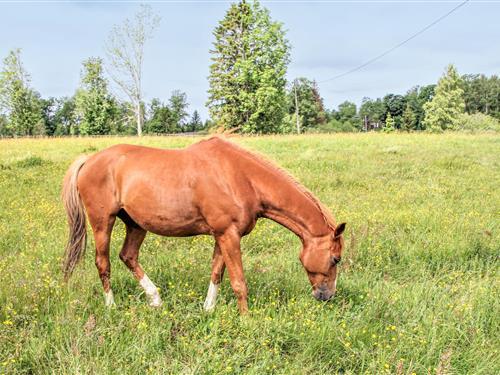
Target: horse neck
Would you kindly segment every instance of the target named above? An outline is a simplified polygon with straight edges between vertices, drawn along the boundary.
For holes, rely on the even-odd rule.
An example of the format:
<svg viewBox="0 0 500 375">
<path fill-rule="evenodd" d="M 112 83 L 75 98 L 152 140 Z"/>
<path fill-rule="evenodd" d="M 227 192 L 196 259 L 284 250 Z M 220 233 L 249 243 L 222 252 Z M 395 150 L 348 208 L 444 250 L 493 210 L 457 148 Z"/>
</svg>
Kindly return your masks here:
<svg viewBox="0 0 500 375">
<path fill-rule="evenodd" d="M 309 196 L 297 184 L 284 177 L 278 175 L 271 178 L 266 178 L 260 189 L 261 201 L 263 209 L 262 216 L 266 217 L 286 227 L 300 237 L 303 243 L 307 242 L 314 238 L 323 237 L 331 233 L 331 228 L 327 223 L 324 216 L 317 203 Z"/>
</svg>

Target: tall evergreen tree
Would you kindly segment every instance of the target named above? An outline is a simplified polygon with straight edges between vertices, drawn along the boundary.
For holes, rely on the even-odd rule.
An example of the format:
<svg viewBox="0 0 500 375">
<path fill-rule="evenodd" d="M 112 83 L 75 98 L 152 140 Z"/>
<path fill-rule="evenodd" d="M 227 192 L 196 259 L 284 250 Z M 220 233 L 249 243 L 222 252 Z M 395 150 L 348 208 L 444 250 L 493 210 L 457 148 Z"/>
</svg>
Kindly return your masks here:
<svg viewBox="0 0 500 375">
<path fill-rule="evenodd" d="M 425 127 L 431 131 L 440 131 L 448 129 L 454 129 L 458 126 L 460 115 L 464 112 L 465 106 L 463 96 L 464 92 L 462 88 L 463 82 L 455 67 L 450 64 L 447 68 L 446 72 L 438 82 L 435 90 L 435 94 L 432 100 L 424 105 L 425 116 L 423 122 Z"/>
<path fill-rule="evenodd" d="M 393 132 L 395 129 L 395 121 L 391 114 L 391 112 L 387 112 L 384 130 L 384 132 Z"/>
<path fill-rule="evenodd" d="M 403 111 L 401 126 L 401 130 L 409 131 L 417 129 L 416 128 L 416 117 L 409 103 L 407 105 L 404 112 Z"/>
<path fill-rule="evenodd" d="M 246 133 L 267 133 L 279 131 L 286 109 L 286 73 L 289 62 L 289 45 L 281 24 L 272 20 L 267 9 L 261 7 L 258 1 L 249 2 L 243 0 L 231 5 L 224 18 L 214 30 L 215 42 L 211 51 L 213 64 L 210 66 L 208 107 L 213 120 L 225 129 L 237 129 Z"/>
<path fill-rule="evenodd" d="M 202 129 L 203 127 L 203 123 L 199 114 L 197 110 L 195 110 L 192 115 L 189 124 L 189 130 L 192 131 L 198 131 Z"/>
</svg>

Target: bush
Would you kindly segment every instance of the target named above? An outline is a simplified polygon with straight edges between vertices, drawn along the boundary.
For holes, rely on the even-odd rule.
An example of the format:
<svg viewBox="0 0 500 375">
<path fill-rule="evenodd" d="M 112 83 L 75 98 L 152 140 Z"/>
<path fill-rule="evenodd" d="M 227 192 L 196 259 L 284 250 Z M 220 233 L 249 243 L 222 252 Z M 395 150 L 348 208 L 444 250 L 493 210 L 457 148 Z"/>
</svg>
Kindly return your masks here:
<svg viewBox="0 0 500 375">
<path fill-rule="evenodd" d="M 486 115 L 482 113 L 476 113 L 472 114 L 462 114 L 459 119 L 457 129 L 463 131 L 491 131 L 500 132 L 500 121 L 490 116 Z"/>
</svg>

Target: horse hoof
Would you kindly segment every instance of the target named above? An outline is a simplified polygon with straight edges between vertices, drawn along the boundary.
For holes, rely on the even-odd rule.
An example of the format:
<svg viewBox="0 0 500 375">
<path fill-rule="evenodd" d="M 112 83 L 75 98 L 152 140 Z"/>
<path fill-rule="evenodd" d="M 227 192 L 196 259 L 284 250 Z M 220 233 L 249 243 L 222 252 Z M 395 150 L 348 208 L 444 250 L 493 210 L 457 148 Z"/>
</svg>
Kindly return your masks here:
<svg viewBox="0 0 500 375">
<path fill-rule="evenodd" d="M 152 301 L 149 303 L 149 307 L 150 306 L 155 308 L 160 307 L 163 305 L 163 302 L 160 300 L 156 301 Z"/>
<path fill-rule="evenodd" d="M 215 305 L 210 305 L 204 304 L 203 309 L 204 307 L 205 312 L 209 313 L 214 311 L 215 307 Z"/>
</svg>

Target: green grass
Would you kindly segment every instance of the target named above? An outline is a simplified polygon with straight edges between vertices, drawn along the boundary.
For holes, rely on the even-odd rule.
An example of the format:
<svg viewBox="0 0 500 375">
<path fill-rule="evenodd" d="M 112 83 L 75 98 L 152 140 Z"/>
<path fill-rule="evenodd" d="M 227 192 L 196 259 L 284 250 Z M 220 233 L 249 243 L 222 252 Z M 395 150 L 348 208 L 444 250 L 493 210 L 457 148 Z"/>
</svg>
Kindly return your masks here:
<svg viewBox="0 0 500 375">
<path fill-rule="evenodd" d="M 500 374 L 499 347 L 500 161 L 500 136 L 494 135 L 361 134 L 350 135 L 235 138 L 236 142 L 266 155 L 290 171 L 330 208 L 339 221 L 347 221 L 346 244 L 336 298 L 328 303 L 317 302 L 310 296 L 309 284 L 298 259 L 300 243 L 294 235 L 278 225 L 263 219 L 243 242 L 244 262 L 249 288 L 250 316 L 240 317 L 226 276 L 215 312 L 207 314 L 201 310 L 209 280 L 213 239 L 209 237 L 178 239 L 148 235 L 141 252 L 141 262 L 153 281 L 160 287 L 165 306 L 159 309 L 149 308 L 141 288 L 117 256 L 125 233 L 122 223 L 116 224 L 112 244 L 112 281 L 117 307 L 108 311 L 104 306 L 101 285 L 94 265 L 92 242 L 85 258 L 68 285 L 63 284 L 60 264 L 67 233 L 65 215 L 59 197 L 61 180 L 71 161 L 80 153 L 97 151 L 115 143 L 137 143 L 167 148 L 187 146 L 197 138 L 124 138 L 32 140 L 0 140 L 0 373 L 176 373 L 377 374 L 384 373 L 407 374 Z"/>
</svg>

